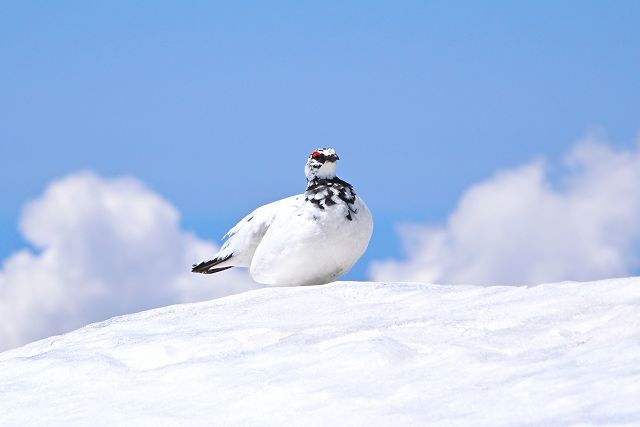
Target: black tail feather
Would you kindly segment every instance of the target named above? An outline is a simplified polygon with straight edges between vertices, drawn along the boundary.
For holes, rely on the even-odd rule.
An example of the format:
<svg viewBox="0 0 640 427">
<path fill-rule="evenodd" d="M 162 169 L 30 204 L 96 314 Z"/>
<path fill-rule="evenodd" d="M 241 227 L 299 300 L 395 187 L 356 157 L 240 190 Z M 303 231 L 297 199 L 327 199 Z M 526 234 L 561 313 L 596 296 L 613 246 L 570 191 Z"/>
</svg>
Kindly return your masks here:
<svg viewBox="0 0 640 427">
<path fill-rule="evenodd" d="M 192 272 L 197 273 L 210 274 L 226 270 L 234 266 L 230 266 L 218 268 L 211 268 L 231 258 L 231 254 L 223 258 L 215 258 L 211 260 L 202 262 L 199 264 L 194 264 L 192 267 Z"/>
<path fill-rule="evenodd" d="M 206 274 L 211 274 L 226 270 L 234 267 L 232 266 L 228 266 L 226 267 L 210 269 L 205 271 L 193 271 L 196 272 L 200 272 Z"/>
</svg>

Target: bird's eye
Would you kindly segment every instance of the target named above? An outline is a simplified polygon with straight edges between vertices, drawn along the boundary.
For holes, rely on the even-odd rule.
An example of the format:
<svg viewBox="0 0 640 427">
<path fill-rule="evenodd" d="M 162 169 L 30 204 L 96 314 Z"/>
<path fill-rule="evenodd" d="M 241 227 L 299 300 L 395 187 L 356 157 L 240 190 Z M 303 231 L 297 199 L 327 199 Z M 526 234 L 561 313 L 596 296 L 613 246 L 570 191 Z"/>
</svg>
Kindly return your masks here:
<svg viewBox="0 0 640 427">
<path fill-rule="evenodd" d="M 321 155 L 321 153 L 317 151 L 315 151 L 311 153 L 311 157 L 313 158 L 317 157 Z"/>
</svg>

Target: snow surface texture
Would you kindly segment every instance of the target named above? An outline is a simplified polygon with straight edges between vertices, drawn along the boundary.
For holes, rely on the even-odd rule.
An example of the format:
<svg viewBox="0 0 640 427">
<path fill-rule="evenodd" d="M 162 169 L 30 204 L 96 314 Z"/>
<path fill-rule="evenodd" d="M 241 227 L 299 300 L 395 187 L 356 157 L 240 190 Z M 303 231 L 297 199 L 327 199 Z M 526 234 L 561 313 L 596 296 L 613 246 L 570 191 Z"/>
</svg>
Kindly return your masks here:
<svg viewBox="0 0 640 427">
<path fill-rule="evenodd" d="M 384 426 L 417 425 L 501 426 L 560 425 L 640 425 L 640 277 L 587 283 L 563 283 L 526 287 L 489 287 L 339 282 L 323 286 L 299 288 L 267 288 L 201 303 L 177 305 L 114 318 L 0 354 L 0 426 L 50 425 L 253 425 Z"/>
</svg>

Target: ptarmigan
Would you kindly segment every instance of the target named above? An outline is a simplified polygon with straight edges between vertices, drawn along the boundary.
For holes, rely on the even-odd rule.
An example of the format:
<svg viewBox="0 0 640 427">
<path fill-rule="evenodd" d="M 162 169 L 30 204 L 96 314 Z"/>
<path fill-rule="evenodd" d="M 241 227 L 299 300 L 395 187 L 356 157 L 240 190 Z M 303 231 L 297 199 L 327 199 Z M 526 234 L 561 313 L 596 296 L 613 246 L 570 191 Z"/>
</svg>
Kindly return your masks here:
<svg viewBox="0 0 640 427">
<path fill-rule="evenodd" d="M 193 266 L 192 272 L 203 273 L 215 273 L 233 267 L 249 267 L 252 278 L 259 283 L 276 286 L 314 285 L 328 283 L 349 271 L 367 248 L 373 229 L 372 215 L 364 202 L 356 193 L 351 185 L 336 176 L 336 161 L 340 159 L 333 148 L 319 148 L 311 153 L 305 167 L 307 186 L 305 193 L 280 200 L 260 207 L 245 217 L 226 234 L 228 238 L 214 258 Z"/>
</svg>

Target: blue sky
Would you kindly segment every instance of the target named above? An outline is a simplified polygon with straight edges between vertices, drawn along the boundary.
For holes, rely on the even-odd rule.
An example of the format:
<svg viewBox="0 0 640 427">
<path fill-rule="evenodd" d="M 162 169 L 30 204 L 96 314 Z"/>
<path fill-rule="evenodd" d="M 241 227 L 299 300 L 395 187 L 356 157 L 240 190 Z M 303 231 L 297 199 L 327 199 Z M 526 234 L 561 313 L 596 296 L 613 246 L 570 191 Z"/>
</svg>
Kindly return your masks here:
<svg viewBox="0 0 640 427">
<path fill-rule="evenodd" d="M 574 143 L 595 128 L 606 135 L 609 145 L 623 150 L 632 146 L 640 127 L 640 26 L 640 4 L 636 2 L 502 2 L 188 2 L 15 2 L 4 5 L 0 20 L 0 161 L 0 259 L 26 245 L 17 228 L 23 205 L 41 194 L 49 182 L 79 170 L 92 170 L 104 177 L 135 176 L 178 208 L 184 227 L 213 242 L 246 213 L 262 203 L 303 191 L 303 165 L 309 152 L 319 146 L 335 146 L 341 157 L 339 176 L 353 183 L 375 214 L 376 228 L 369 252 L 349 278 L 364 279 L 370 260 L 402 256 L 396 225 L 407 222 L 443 223 L 468 187 L 501 171 L 543 156 L 555 164 Z"/>
</svg>

